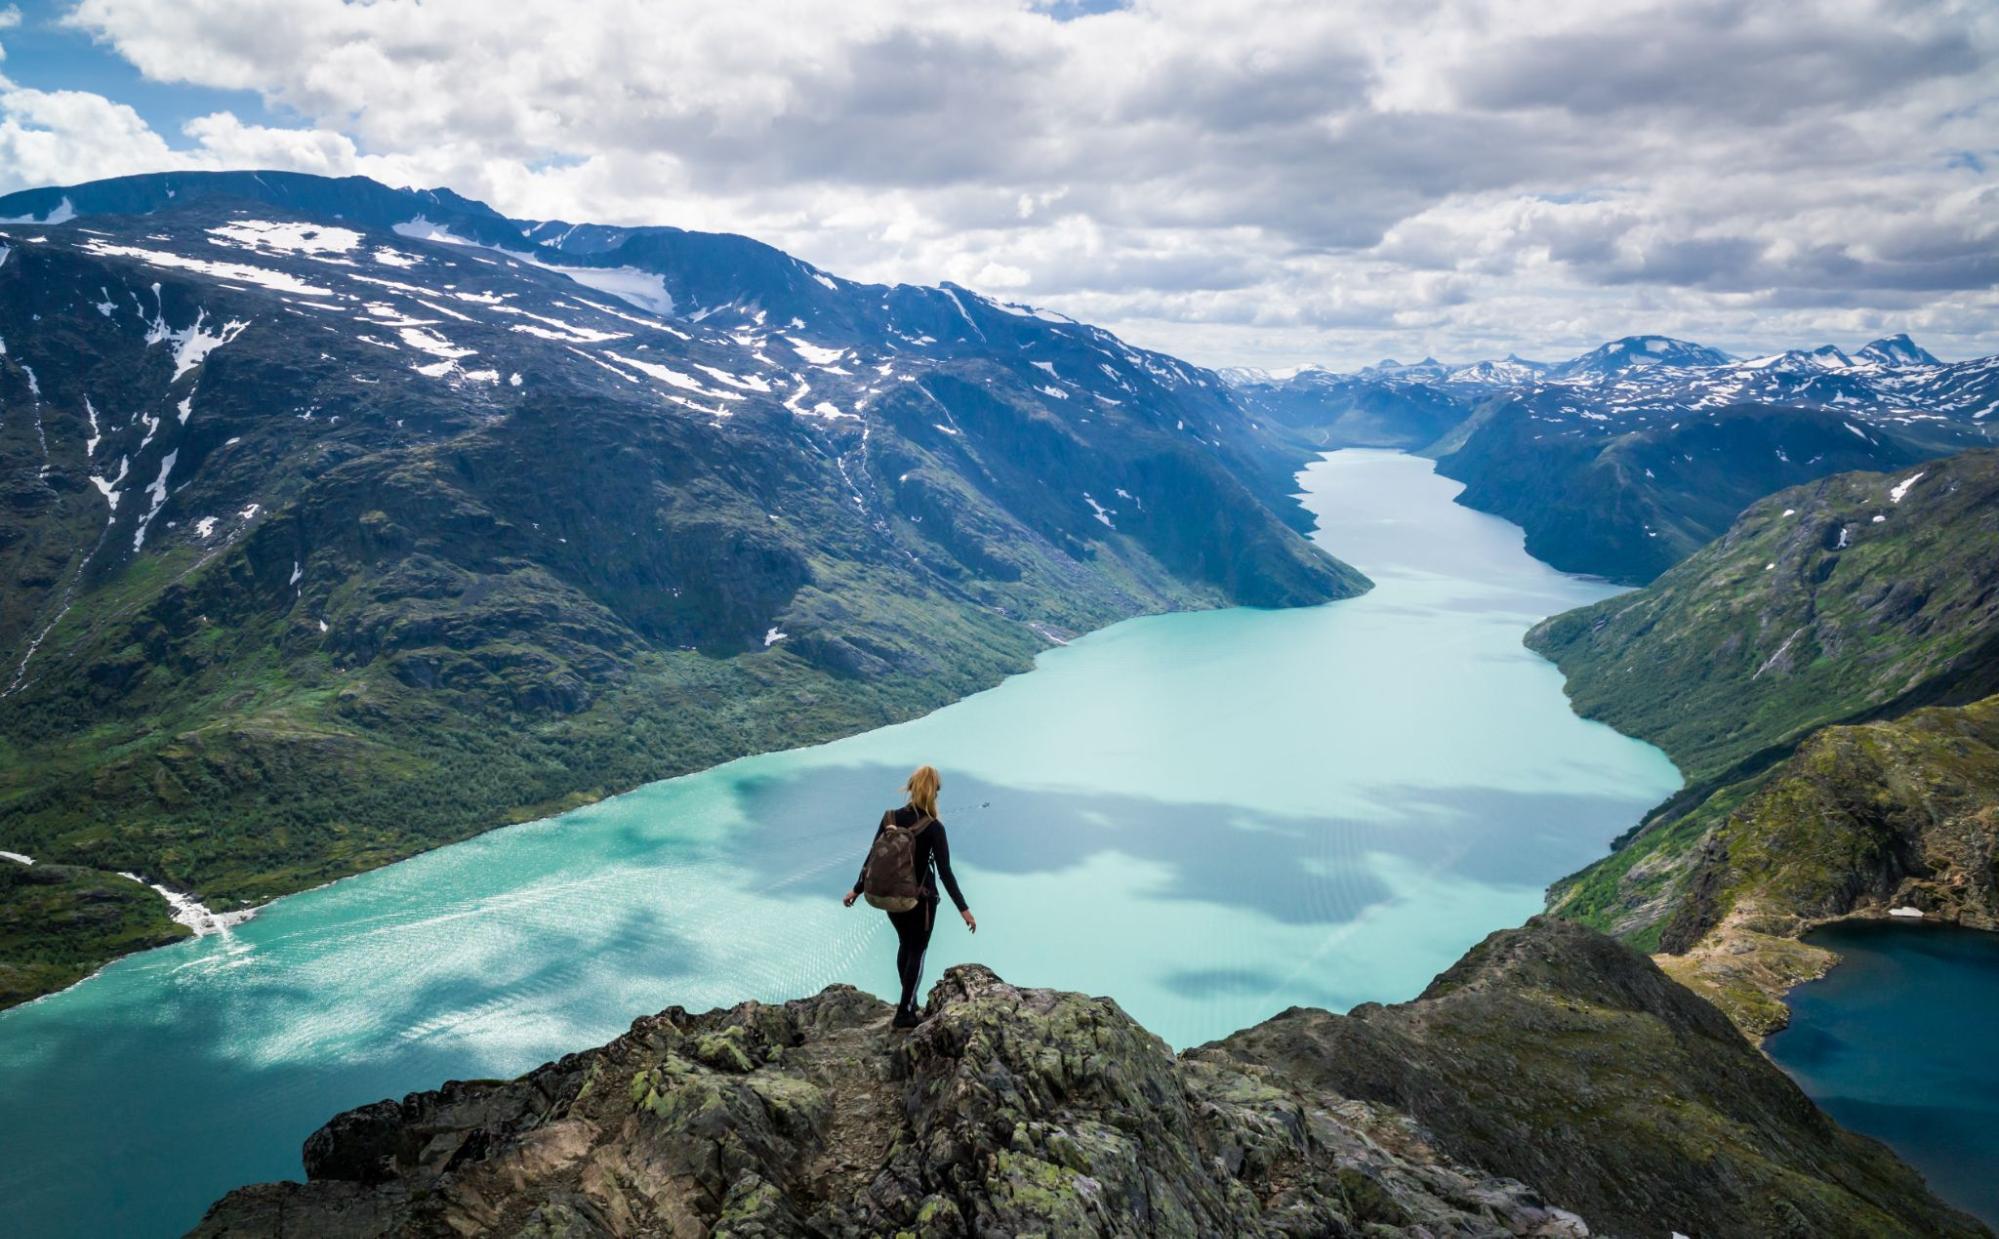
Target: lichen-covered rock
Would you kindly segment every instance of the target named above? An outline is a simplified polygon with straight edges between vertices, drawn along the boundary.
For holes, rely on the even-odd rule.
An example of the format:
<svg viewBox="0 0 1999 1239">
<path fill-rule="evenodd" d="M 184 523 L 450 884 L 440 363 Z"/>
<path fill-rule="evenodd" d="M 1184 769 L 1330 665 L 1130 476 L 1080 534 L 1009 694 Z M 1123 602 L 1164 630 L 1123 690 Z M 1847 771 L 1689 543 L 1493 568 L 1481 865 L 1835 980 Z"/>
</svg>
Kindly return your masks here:
<svg viewBox="0 0 1999 1239">
<path fill-rule="evenodd" d="M 1667 1224 L 1698 1236 L 1986 1234 L 1939 1202 L 1885 1148 L 1840 1130 L 1712 1009 L 1630 949 L 1574 925 L 1545 920 L 1490 938 L 1413 1003 L 1343 1016 L 1297 1009 L 1224 1041 L 1177 1056 L 1107 999 L 1010 985 L 980 965 L 950 969 L 931 992 L 920 1028 L 891 1031 L 887 1004 L 842 985 L 802 1000 L 691 1015 L 677 1008 L 637 1021 L 623 1038 L 506 1082 L 459 1083 L 340 1115 L 307 1142 L 307 1182 L 249 1186 L 216 1203 L 196 1236 L 787 1236 L 1006 1239 L 1015 1236 L 1520 1236 L 1585 1239 L 1587 1216 L 1617 1235 L 1665 1235 Z"/>
<path fill-rule="evenodd" d="M 1587 1227 L 1524 1187 L 1448 1159 L 1403 1115 L 1307 1086 L 1266 1065 L 1179 1058 L 1108 999 L 1010 986 L 981 966 L 953 968 L 930 994 L 925 1024 L 907 1035 L 889 1029 L 889 1006 L 844 986 L 789 1003 L 691 1015 L 677 1009 L 639 1021 L 619 1040 L 504 1083 L 462 1083 L 341 1114 L 307 1142 L 307 1183 L 266 1184 L 234 1192 L 211 1210 L 196 1234 L 354 1236 L 435 1234 L 750 1236 L 1284 1235 L 1587 1236 Z"/>
<path fill-rule="evenodd" d="M 1667 977 L 1645 956 L 1603 935 L 1555 918 L 1538 918 L 1522 928 L 1494 933 L 1411 1002 L 1390 1008 L 1367 1003 L 1346 1016 L 1297 1008 L 1188 1056 L 1226 1063 L 1261 1062 L 1305 1086 L 1369 1100 L 1407 1113 L 1450 1157 L 1531 1183 L 1605 1232 L 1624 1235 L 1859 1237 L 1981 1235 L 1990 1231 L 1931 1196 L 1919 1177 L 1881 1144 L 1841 1129 L 1733 1028 L 1718 1010 Z"/>
</svg>

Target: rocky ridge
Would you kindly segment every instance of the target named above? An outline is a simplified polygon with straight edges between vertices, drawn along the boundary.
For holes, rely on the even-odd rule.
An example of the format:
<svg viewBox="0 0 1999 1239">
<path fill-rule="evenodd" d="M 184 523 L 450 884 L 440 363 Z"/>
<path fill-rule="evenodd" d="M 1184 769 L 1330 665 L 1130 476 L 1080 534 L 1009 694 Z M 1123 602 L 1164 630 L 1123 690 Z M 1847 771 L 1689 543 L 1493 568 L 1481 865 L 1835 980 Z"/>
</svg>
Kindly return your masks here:
<svg viewBox="0 0 1999 1239">
<path fill-rule="evenodd" d="M 1706 1004 L 1670 982 L 1641 956 L 1576 926 L 1540 920 L 1493 936 L 1412 1003 L 1339 1015 L 1295 1010 L 1229 1039 L 1176 1056 L 1108 999 L 1012 986 L 975 964 L 951 969 L 929 994 L 924 1025 L 905 1036 L 887 1029 L 888 1006 L 844 986 L 801 1000 L 692 1015 L 676 1008 L 636 1022 L 624 1037 L 506 1082 L 462 1082 L 341 1114 L 305 1143 L 306 1182 L 248 1186 L 218 1201 L 194 1232 L 199 1236 L 548 1235 L 1307 1235 L 1574 1236 L 1612 1234 L 1986 1235 L 1989 1231 L 1936 1201 L 1885 1148 L 1839 1129 Z"/>
</svg>

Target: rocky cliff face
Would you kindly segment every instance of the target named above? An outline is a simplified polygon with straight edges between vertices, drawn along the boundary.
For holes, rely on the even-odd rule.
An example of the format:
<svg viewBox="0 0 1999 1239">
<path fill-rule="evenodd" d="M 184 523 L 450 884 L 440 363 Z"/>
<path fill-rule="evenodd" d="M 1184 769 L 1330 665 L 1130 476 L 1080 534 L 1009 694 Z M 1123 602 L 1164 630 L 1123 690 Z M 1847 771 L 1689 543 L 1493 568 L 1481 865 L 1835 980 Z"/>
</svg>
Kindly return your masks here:
<svg viewBox="0 0 1999 1239">
<path fill-rule="evenodd" d="M 217 1202 L 197 1235 L 1277 1235 L 1581 1236 L 1593 1233 L 1737 1235 L 1984 1234 L 1982 1227 L 1942 1206 L 1883 1148 L 1839 1130 L 1710 1009 L 1629 950 L 1575 927 L 1548 922 L 1493 936 L 1414 1003 L 1342 1017 L 1301 1010 L 1177 1058 L 1108 999 L 1013 987 L 976 965 L 952 969 L 932 991 L 920 1029 L 892 1034 L 886 1004 L 841 986 L 793 1003 L 641 1018 L 623 1038 L 510 1081 L 459 1083 L 340 1115 L 305 1144 L 306 1182 L 249 1186 Z"/>
</svg>

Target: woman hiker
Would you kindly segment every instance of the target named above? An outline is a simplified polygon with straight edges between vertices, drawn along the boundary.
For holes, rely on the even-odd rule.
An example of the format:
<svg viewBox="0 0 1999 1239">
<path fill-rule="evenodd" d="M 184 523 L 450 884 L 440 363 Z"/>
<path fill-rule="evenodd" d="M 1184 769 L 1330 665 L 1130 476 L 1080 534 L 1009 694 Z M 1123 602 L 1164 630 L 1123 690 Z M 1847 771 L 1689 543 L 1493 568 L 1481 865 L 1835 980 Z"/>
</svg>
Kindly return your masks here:
<svg viewBox="0 0 1999 1239">
<path fill-rule="evenodd" d="M 939 902 L 938 877 L 970 932 L 978 929 L 951 869 L 947 833 L 936 815 L 940 778 L 935 768 L 924 764 L 910 775 L 905 786 L 908 803 L 884 814 L 854 887 L 845 895 L 842 905 L 851 907 L 864 893 L 870 904 L 887 910 L 898 937 L 897 966 L 902 992 L 892 1026 L 900 1029 L 918 1025 L 915 997 Z"/>
</svg>

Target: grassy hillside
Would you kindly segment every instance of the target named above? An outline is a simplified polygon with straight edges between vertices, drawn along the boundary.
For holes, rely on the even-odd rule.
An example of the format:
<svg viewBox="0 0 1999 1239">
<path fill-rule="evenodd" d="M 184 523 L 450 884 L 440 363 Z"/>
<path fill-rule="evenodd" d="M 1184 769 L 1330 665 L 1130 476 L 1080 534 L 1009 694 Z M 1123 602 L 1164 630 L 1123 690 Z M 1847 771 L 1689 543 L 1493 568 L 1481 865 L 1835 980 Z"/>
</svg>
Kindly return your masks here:
<svg viewBox="0 0 1999 1239">
<path fill-rule="evenodd" d="M 1578 712 L 1660 745 L 1697 786 L 1784 751 L 1817 727 L 1937 703 L 1965 703 L 1999 690 L 1999 452 L 1976 452 L 1884 473 L 1844 474 L 1777 493 L 1756 503 L 1722 536 L 1643 590 L 1550 618 L 1529 632 L 1526 643 L 1561 666 Z"/>
<path fill-rule="evenodd" d="M 1796 940 L 1826 919 L 1914 908 L 1927 917 L 1992 928 L 1999 891 L 1999 682 L 1999 454 L 1972 453 L 1890 474 L 1849 474 L 1780 493 L 1753 506 L 1728 533 L 1644 590 L 1547 620 L 1527 640 L 1562 665 L 1578 710 L 1660 744 L 1688 772 L 1689 786 L 1620 842 L 1609 857 L 1550 888 L 1550 909 L 1666 955 L 1669 972 L 1715 999 L 1750 1033 L 1766 1033 L 1786 1020 L 1781 994 L 1831 965 L 1830 957 Z"/>
</svg>

